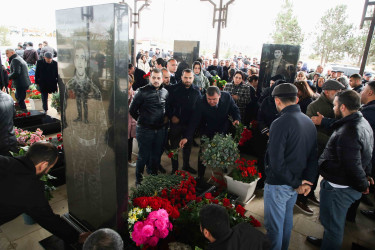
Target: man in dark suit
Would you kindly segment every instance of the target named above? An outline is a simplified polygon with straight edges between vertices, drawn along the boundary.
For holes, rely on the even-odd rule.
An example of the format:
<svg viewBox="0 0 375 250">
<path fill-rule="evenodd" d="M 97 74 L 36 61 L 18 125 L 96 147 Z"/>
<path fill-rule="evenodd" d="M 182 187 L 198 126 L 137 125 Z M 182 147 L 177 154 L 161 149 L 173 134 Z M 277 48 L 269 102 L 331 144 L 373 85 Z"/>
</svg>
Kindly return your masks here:
<svg viewBox="0 0 375 250">
<path fill-rule="evenodd" d="M 193 140 L 193 136 L 196 128 L 201 124 L 200 129 L 200 134 L 209 138 L 213 138 L 216 133 L 225 134 L 227 133 L 230 127 L 231 123 L 228 118 L 229 114 L 234 119 L 233 125 L 238 125 L 240 120 L 240 112 L 238 107 L 231 96 L 228 92 L 221 92 L 219 88 L 215 86 L 211 86 L 207 88 L 206 97 L 199 101 L 187 128 L 183 134 L 183 138 L 179 144 L 182 149 L 189 140 Z M 205 167 L 200 159 L 198 157 L 198 181 L 203 181 L 205 171 Z"/>
<path fill-rule="evenodd" d="M 36 69 L 35 74 L 35 83 L 39 85 L 43 104 L 43 109 L 46 113 L 48 109 L 48 95 L 49 93 L 53 93 L 57 91 L 58 75 L 58 66 L 57 62 L 52 59 L 52 55 L 49 51 L 44 54 L 44 59 L 40 60 L 37 61 Z"/>
</svg>

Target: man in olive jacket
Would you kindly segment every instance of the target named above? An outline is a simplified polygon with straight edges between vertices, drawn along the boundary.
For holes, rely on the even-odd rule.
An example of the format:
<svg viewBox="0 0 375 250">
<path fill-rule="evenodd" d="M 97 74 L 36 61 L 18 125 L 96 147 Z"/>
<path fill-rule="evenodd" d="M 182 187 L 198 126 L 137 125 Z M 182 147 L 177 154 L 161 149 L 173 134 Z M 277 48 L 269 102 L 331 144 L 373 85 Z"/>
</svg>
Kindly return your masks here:
<svg viewBox="0 0 375 250">
<path fill-rule="evenodd" d="M 24 101 L 26 97 L 26 91 L 29 87 L 31 84 L 28 73 L 28 68 L 26 63 L 21 57 L 17 55 L 13 49 L 7 49 L 6 51 L 6 55 L 9 59 L 10 63 L 10 70 L 9 79 L 13 81 L 13 85 L 16 89 L 16 98 L 21 109 L 26 109 L 26 106 Z"/>
</svg>

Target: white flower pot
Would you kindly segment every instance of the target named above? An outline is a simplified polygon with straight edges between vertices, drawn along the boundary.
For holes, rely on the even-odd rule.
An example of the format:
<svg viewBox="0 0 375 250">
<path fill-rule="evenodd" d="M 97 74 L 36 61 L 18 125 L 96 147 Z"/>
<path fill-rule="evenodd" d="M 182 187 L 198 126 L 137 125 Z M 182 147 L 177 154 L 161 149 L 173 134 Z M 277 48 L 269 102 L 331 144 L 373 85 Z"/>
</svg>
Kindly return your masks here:
<svg viewBox="0 0 375 250">
<path fill-rule="evenodd" d="M 257 182 L 259 178 L 254 181 L 250 183 L 246 183 L 234 180 L 233 179 L 233 178 L 227 175 L 224 176 L 227 182 L 227 188 L 229 192 L 238 195 L 240 200 L 244 203 L 247 203 L 253 195 L 256 187 Z"/>
<path fill-rule="evenodd" d="M 42 100 L 40 99 L 29 99 L 31 108 L 33 110 L 43 110 Z"/>
</svg>

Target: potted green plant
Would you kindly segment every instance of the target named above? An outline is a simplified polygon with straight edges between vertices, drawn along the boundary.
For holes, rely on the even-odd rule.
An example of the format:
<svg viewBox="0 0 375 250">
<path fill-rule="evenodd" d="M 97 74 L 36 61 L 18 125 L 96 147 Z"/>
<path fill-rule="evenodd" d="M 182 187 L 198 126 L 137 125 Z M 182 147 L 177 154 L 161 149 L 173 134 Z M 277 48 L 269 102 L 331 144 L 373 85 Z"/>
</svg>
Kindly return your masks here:
<svg viewBox="0 0 375 250">
<path fill-rule="evenodd" d="M 215 183 L 221 185 L 219 186 L 225 185 L 224 177 L 223 176 L 223 172 L 227 172 L 229 168 L 235 165 L 235 161 L 239 156 L 239 152 L 237 144 L 234 140 L 231 135 L 216 134 L 212 139 L 206 137 L 202 137 L 202 152 L 201 157 L 203 165 L 212 169 L 212 174 L 211 178 Z"/>
</svg>

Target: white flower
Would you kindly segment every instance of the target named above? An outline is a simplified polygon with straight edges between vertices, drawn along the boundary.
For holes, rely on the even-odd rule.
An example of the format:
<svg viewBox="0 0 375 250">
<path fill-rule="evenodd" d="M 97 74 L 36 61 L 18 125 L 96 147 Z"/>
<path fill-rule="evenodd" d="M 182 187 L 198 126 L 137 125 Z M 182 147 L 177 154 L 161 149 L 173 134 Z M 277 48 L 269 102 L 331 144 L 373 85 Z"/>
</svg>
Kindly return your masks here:
<svg viewBox="0 0 375 250">
<path fill-rule="evenodd" d="M 132 218 L 128 218 L 128 223 L 133 224 L 135 223 L 135 220 Z"/>
<path fill-rule="evenodd" d="M 146 212 L 150 213 L 152 211 L 151 207 L 147 207 L 146 210 Z"/>
</svg>

